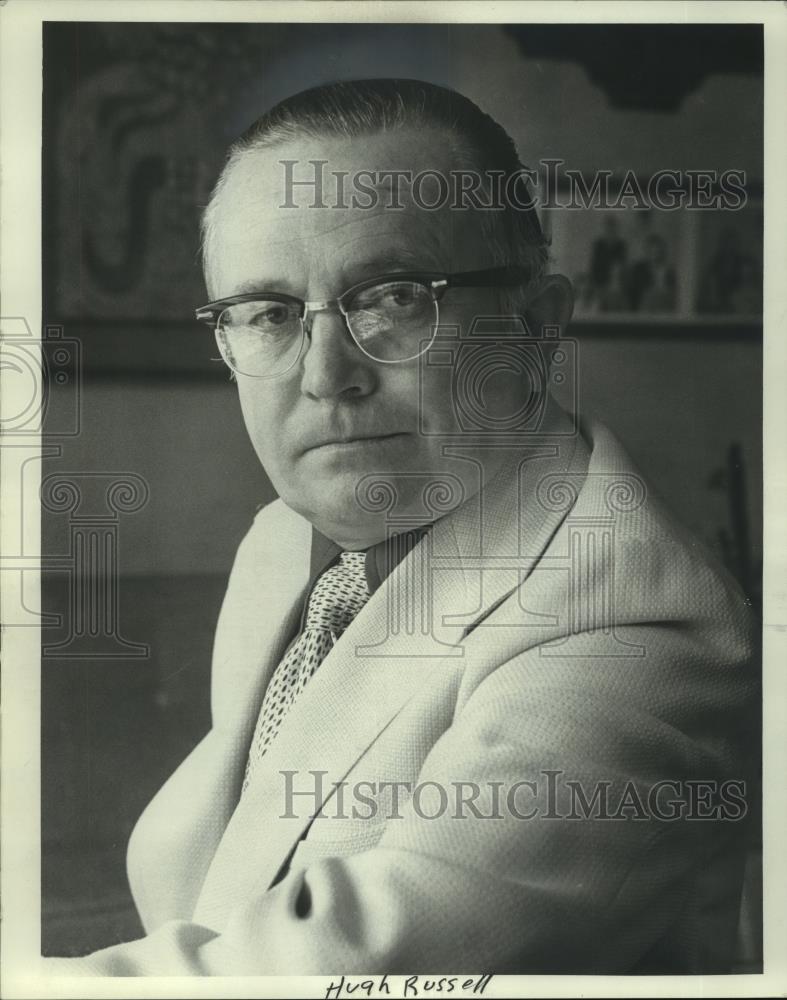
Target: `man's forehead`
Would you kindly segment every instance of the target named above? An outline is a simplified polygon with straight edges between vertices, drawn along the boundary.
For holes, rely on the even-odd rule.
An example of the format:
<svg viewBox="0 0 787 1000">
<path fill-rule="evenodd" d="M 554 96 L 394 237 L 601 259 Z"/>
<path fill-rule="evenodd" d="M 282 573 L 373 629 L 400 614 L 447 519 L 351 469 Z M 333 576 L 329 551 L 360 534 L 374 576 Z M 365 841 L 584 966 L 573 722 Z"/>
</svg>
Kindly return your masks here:
<svg viewBox="0 0 787 1000">
<path fill-rule="evenodd" d="M 352 140 L 306 137 L 247 152 L 231 167 L 214 214 L 216 247 L 225 262 L 246 260 L 266 264 L 272 256 L 308 253 L 324 248 L 324 252 L 365 258 L 389 250 L 393 258 L 400 249 L 404 260 L 410 251 L 423 267 L 462 269 L 474 266 L 472 261 L 465 263 L 467 244 L 478 245 L 478 222 L 469 211 L 454 212 L 447 203 L 434 210 L 415 205 L 408 181 L 394 172 L 402 172 L 411 177 L 424 170 L 444 174 L 451 170 L 452 151 L 448 137 L 432 132 L 424 135 L 404 130 Z M 256 280 L 252 274 L 243 276 L 243 282 Z M 358 184 L 375 195 L 363 194 Z"/>
<path fill-rule="evenodd" d="M 410 198 L 411 179 L 420 173 L 447 177 L 454 167 L 453 144 L 449 135 L 443 131 L 401 128 L 390 132 L 371 134 L 354 138 L 327 136 L 304 136 L 245 152 L 236 162 L 228 179 L 228 185 L 240 195 L 264 194 L 267 204 L 290 205 L 307 208 L 320 201 L 328 207 L 339 209 L 352 199 L 341 199 L 341 188 L 347 192 L 365 190 L 379 192 L 381 203 L 390 204 L 395 190 L 400 192 L 400 200 L 406 203 Z"/>
</svg>

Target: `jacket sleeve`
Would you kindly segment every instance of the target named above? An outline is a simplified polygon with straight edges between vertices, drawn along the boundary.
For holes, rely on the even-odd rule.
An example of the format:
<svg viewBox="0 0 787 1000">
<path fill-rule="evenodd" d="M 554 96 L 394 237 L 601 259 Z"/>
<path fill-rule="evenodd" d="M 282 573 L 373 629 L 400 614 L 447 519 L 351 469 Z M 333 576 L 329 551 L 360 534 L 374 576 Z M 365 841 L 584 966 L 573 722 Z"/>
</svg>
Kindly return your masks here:
<svg viewBox="0 0 787 1000">
<path fill-rule="evenodd" d="M 739 825 L 704 796 L 704 822 L 686 818 L 686 810 L 696 807 L 696 784 L 744 779 L 742 711 L 751 700 L 744 631 L 709 659 L 708 643 L 695 633 L 663 623 L 628 627 L 626 638 L 647 650 L 641 659 L 592 658 L 592 635 L 574 635 L 551 657 L 534 648 L 507 660 L 460 699 L 454 721 L 425 758 L 415 793 L 372 849 L 349 857 L 329 857 L 292 870 L 279 884 L 235 910 L 222 932 L 181 921 L 171 921 L 140 941 L 108 948 L 82 959 L 56 960 L 52 972 L 117 976 L 151 975 L 310 974 L 398 972 L 628 972 L 691 903 L 696 878 L 734 854 Z M 464 789 L 464 808 L 458 809 L 458 788 Z"/>
</svg>

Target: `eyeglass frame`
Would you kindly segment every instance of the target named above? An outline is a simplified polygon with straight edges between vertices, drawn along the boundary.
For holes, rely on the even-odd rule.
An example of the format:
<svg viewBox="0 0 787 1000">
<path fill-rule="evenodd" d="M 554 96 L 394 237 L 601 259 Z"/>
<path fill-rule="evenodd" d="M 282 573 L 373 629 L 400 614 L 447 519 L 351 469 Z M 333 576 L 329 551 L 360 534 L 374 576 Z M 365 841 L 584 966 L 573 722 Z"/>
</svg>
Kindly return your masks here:
<svg viewBox="0 0 787 1000">
<path fill-rule="evenodd" d="M 218 323 L 224 311 L 233 305 L 256 301 L 268 301 L 299 305 L 302 343 L 300 351 L 289 367 L 272 375 L 251 375 L 238 371 L 224 358 L 229 367 L 235 372 L 251 378 L 277 378 L 287 374 L 302 356 L 305 339 L 312 336 L 310 318 L 319 313 L 337 308 L 355 344 L 367 357 L 379 364 L 397 364 L 422 356 L 434 340 L 439 322 L 439 314 L 429 343 L 418 354 L 407 358 L 390 360 L 372 358 L 356 340 L 348 320 L 347 300 L 368 288 L 393 281 L 410 281 L 421 285 L 429 291 L 437 307 L 448 288 L 475 287 L 511 287 L 526 283 L 532 273 L 527 265 L 503 265 L 491 268 L 451 273 L 424 271 L 396 272 L 375 277 L 353 285 L 338 297 L 326 300 L 304 300 L 286 293 L 270 292 L 264 289 L 215 300 L 195 310 L 195 319 L 213 327 L 219 348 L 224 356 L 218 333 Z"/>
</svg>

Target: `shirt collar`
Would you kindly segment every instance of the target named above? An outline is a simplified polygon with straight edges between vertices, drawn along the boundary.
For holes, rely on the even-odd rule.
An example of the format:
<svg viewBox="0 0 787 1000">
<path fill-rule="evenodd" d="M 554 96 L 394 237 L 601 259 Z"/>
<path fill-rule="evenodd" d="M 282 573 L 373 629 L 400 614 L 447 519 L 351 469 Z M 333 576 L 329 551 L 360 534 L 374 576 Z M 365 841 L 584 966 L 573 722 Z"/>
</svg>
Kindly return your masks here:
<svg viewBox="0 0 787 1000">
<path fill-rule="evenodd" d="M 415 546 L 432 525 L 428 524 L 417 528 L 411 529 L 383 540 L 366 550 L 365 565 L 366 581 L 371 596 L 384 580 Z M 333 541 L 320 533 L 316 528 L 312 528 L 312 535 L 309 592 L 320 575 L 331 565 L 337 561 L 343 550 Z"/>
</svg>

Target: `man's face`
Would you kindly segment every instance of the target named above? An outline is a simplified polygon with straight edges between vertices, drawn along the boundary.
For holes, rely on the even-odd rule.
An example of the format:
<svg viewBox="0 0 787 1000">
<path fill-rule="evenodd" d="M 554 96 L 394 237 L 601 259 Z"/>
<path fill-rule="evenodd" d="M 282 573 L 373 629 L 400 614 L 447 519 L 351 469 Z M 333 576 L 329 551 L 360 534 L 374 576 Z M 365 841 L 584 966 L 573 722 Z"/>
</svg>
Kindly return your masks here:
<svg viewBox="0 0 787 1000">
<path fill-rule="evenodd" d="M 457 432 L 454 399 L 444 369 L 424 367 L 424 358 L 393 364 L 376 363 L 357 348 L 338 310 L 314 315 L 309 339 L 299 363 L 283 376 L 269 380 L 237 375 L 242 412 L 253 445 L 280 498 L 344 548 L 363 548 L 386 537 L 385 512 L 371 512 L 357 502 L 356 486 L 372 472 L 390 481 L 397 492 L 394 516 L 417 516 L 423 509 L 423 487 L 449 473 L 462 477 L 465 497 L 478 486 L 472 464 L 443 456 L 444 435 Z M 448 137 L 403 129 L 350 142 L 329 138 L 304 138 L 246 154 L 235 167 L 220 198 L 208 283 L 213 300 L 252 290 L 278 291 L 313 301 L 334 299 L 356 283 L 402 271 L 453 272 L 495 266 L 473 211 L 425 210 L 412 203 L 406 186 L 399 187 L 402 209 L 391 208 L 386 188 L 373 209 L 342 207 L 313 208 L 314 189 L 285 190 L 285 171 L 280 161 L 295 160 L 294 178 L 314 176 L 309 160 L 326 160 L 325 177 L 331 181 L 333 171 L 410 169 L 450 171 L 452 156 Z M 448 289 L 440 305 L 440 325 L 458 325 L 466 335 L 475 317 L 498 314 L 499 291 L 493 289 Z M 505 414 L 516 409 L 531 390 L 510 372 L 498 372 L 483 389 Z M 324 191 L 325 204 L 336 204 L 330 183 Z M 485 450 L 472 454 L 490 470 Z"/>
</svg>

